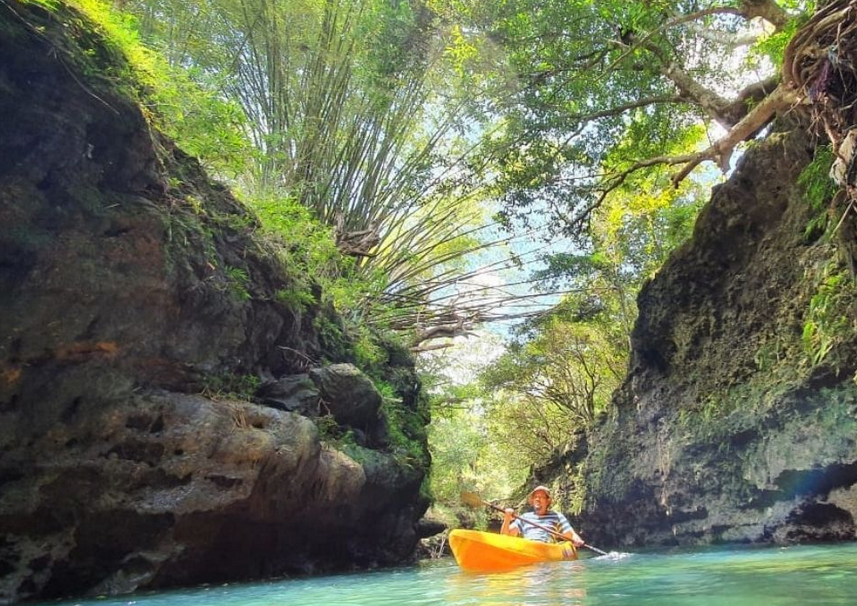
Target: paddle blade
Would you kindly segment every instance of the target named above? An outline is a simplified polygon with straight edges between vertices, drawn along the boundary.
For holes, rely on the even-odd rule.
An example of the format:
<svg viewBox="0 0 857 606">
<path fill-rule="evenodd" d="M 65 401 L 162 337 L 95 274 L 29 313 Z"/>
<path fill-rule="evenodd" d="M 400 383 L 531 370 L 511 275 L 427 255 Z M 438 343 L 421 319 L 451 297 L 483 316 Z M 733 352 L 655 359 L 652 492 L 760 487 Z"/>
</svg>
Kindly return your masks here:
<svg viewBox="0 0 857 606">
<path fill-rule="evenodd" d="M 478 508 L 484 506 L 482 499 L 476 494 L 471 492 L 463 491 L 460 494 L 461 501 L 467 506 L 471 508 Z"/>
<path fill-rule="evenodd" d="M 632 557 L 633 554 L 625 552 L 621 552 L 612 551 L 593 559 L 603 561 L 617 561 Z"/>
</svg>

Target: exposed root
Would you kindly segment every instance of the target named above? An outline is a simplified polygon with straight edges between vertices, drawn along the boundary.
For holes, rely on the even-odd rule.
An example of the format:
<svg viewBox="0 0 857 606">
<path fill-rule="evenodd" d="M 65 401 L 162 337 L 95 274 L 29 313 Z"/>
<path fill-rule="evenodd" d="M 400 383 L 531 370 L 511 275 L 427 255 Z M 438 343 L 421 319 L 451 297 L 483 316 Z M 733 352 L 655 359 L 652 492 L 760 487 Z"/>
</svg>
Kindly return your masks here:
<svg viewBox="0 0 857 606">
<path fill-rule="evenodd" d="M 817 12 L 796 34 L 785 51 L 783 67 L 784 83 L 802 92 L 808 100 L 814 123 L 819 125 L 830 141 L 837 160 L 830 175 L 846 190 L 848 202 L 855 199 L 857 176 L 854 165 L 854 134 L 850 134 L 857 124 L 857 34 L 857 0 L 835 0 Z"/>
</svg>

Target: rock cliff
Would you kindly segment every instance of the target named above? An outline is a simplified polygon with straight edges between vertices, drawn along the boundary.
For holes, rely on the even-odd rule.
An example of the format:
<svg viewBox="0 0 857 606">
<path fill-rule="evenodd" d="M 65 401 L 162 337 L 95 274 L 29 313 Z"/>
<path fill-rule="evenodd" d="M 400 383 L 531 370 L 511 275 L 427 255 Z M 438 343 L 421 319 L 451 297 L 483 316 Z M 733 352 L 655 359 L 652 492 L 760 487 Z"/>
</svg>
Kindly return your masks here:
<svg viewBox="0 0 857 606">
<path fill-rule="evenodd" d="M 0 603 L 73 594 L 126 592 L 135 589 L 399 563 L 411 555 L 427 500 L 420 490 L 428 460 L 423 429 L 427 420 L 412 363 L 407 353 L 390 345 L 381 377 L 396 392 L 398 427 L 417 448 L 407 451 L 394 439 L 384 401 L 373 382 L 357 368 L 332 310 L 288 305 L 276 294 L 292 288 L 292 280 L 257 236 L 257 223 L 223 186 L 208 180 L 199 165 L 157 132 L 111 77 L 124 59 L 74 10 L 11 2 L 0 5 L 0 409 Z M 318 426 L 354 437 L 348 442 L 325 440 Z"/>
<path fill-rule="evenodd" d="M 830 198 L 815 211 L 802 179 L 817 147 L 802 127 L 769 135 L 746 152 L 732 178 L 717 188 L 699 217 L 691 240 L 677 251 L 639 294 L 639 315 L 632 337 L 632 355 L 627 379 L 615 395 L 612 412 L 568 453 L 536 473 L 540 480 L 554 482 L 568 508 L 574 499 L 584 504 L 576 522 L 590 542 L 603 547 L 724 542 L 785 542 L 855 539 L 857 508 L 857 334 L 853 320 L 857 311 L 857 291 L 845 257 L 854 232 L 851 214 L 838 228 L 818 229 Z"/>
</svg>

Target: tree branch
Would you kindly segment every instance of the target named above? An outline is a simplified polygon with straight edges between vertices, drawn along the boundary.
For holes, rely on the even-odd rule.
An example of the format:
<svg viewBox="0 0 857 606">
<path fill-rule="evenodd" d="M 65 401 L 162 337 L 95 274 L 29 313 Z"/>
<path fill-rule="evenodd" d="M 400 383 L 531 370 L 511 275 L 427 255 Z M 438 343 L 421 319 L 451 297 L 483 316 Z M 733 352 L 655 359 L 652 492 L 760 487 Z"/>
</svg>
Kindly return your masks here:
<svg viewBox="0 0 857 606">
<path fill-rule="evenodd" d="M 570 116 L 571 120 L 582 122 L 588 122 L 602 118 L 616 116 L 630 110 L 657 104 L 679 103 L 686 100 L 680 95 L 660 95 L 641 99 L 587 114 L 582 114 Z"/>
<path fill-rule="evenodd" d="M 724 115 L 732 124 L 736 124 L 747 115 L 751 108 L 756 106 L 769 95 L 775 91 L 780 82 L 780 76 L 776 74 L 764 80 L 749 85 L 739 92 L 737 96 L 724 110 Z"/>
<path fill-rule="evenodd" d="M 729 159 L 736 145 L 745 140 L 760 129 L 772 119 L 776 113 L 789 107 L 799 102 L 801 98 L 799 94 L 789 87 L 781 85 L 758 105 L 737 124 L 721 139 L 705 150 L 694 155 L 672 179 L 674 186 L 678 186 L 681 181 L 688 176 L 696 166 L 706 161 L 716 160 L 723 171 L 728 170 Z"/>
<path fill-rule="evenodd" d="M 748 19 L 759 17 L 774 25 L 777 31 L 781 30 L 787 23 L 789 19 L 789 14 L 772 0 L 741 0 L 740 5 L 740 14 Z"/>
<path fill-rule="evenodd" d="M 640 45 L 658 58 L 662 66 L 660 70 L 663 76 L 672 82 L 679 91 L 682 100 L 696 104 L 710 117 L 726 129 L 730 129 L 746 115 L 748 106 L 751 101 L 758 103 L 767 94 L 773 91 L 778 81 L 778 77 L 772 77 L 749 86 L 742 90 L 735 99 L 731 101 L 721 96 L 714 91 L 704 86 L 691 76 L 674 60 L 668 57 L 663 50 L 650 42 L 634 44 Z"/>
<path fill-rule="evenodd" d="M 470 330 L 470 322 L 466 321 L 464 317 L 459 317 L 456 321 L 452 323 L 434 326 L 430 328 L 419 331 L 415 336 L 412 342 L 412 348 L 418 347 L 426 341 L 442 338 L 453 338 L 457 336 L 476 336 Z"/>
<path fill-rule="evenodd" d="M 691 22 L 705 17 L 717 14 L 730 14 L 738 16 L 744 16 L 742 12 L 738 9 L 733 7 L 714 7 L 674 18 L 647 33 L 638 40 L 632 38 L 630 43 L 622 54 L 607 67 L 604 73 L 608 73 L 613 69 L 625 58 L 629 56 L 636 48 L 649 48 L 651 51 L 651 38 L 657 34 L 678 25 Z M 626 45 L 623 40 L 622 45 Z"/>
<path fill-rule="evenodd" d="M 694 34 L 700 38 L 717 45 L 723 46 L 730 51 L 756 43 L 760 37 L 758 34 L 750 34 L 739 36 L 718 30 L 709 29 L 692 23 L 689 28 Z"/>
</svg>

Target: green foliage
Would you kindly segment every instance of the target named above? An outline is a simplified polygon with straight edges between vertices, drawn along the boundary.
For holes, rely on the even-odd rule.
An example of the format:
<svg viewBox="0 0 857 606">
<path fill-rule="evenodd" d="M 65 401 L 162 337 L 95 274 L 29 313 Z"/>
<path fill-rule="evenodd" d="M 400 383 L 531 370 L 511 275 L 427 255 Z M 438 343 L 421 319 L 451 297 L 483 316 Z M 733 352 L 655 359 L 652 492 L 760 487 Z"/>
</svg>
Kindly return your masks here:
<svg viewBox="0 0 857 606">
<path fill-rule="evenodd" d="M 555 315 L 538 326 L 538 333 L 523 344 L 511 348 L 490 367 L 483 376 L 488 393 L 502 390 L 498 394 L 504 412 L 512 415 L 506 417 L 505 424 L 515 425 L 512 432 L 541 437 L 541 445 L 534 450 L 552 450 L 562 444 L 561 439 L 575 425 L 587 426 L 593 422 L 599 411 L 604 410 L 624 368 L 624 350 L 616 348 L 596 325 L 566 320 Z M 512 406 L 518 400 L 521 407 Z M 516 423 L 514 419 L 521 419 L 523 423 Z"/>
<path fill-rule="evenodd" d="M 613 191 L 592 214 L 587 241 L 575 253 L 555 254 L 548 258 L 547 268 L 535 276 L 548 286 L 568 288 L 585 294 L 571 296 L 558 312 L 577 321 L 597 320 L 616 348 L 625 348 L 636 314 L 636 295 L 645 280 L 649 279 L 672 251 L 689 237 L 705 193 L 700 186 L 685 182 L 678 188 L 661 188 L 658 184 L 667 175 L 655 172 L 646 176 L 637 175 L 629 182 Z"/>
<path fill-rule="evenodd" d="M 574 488 L 570 493 L 569 498 L 565 499 L 562 505 L 562 511 L 574 515 L 579 515 L 583 510 L 588 494 L 588 488 L 584 479 L 588 465 L 586 460 L 575 468 L 569 479 Z"/>
<path fill-rule="evenodd" d="M 25 4 L 32 4 L 40 6 L 48 10 L 52 11 L 56 11 L 61 5 L 60 0 L 19 0 Z"/>
<path fill-rule="evenodd" d="M 797 182 L 803 189 L 812 209 L 818 211 L 826 208 L 836 191 L 836 185 L 830 177 L 829 173 L 835 157 L 830 145 L 818 146 L 815 150 L 813 161 L 806 166 L 798 177 Z"/>
<path fill-rule="evenodd" d="M 352 430 L 348 428 L 343 428 L 331 414 L 315 417 L 312 419 L 318 431 L 320 440 L 329 444 L 339 450 L 346 452 L 360 463 L 360 448 L 357 443 L 356 439 Z"/>
<path fill-rule="evenodd" d="M 275 294 L 276 300 L 299 313 L 304 312 L 308 307 L 317 303 L 315 296 L 311 292 L 303 290 L 299 290 L 292 288 L 287 289 L 280 289 Z"/>
<path fill-rule="evenodd" d="M 322 296 L 320 303 L 331 305 L 356 325 L 365 302 L 377 297 L 380 280 L 370 274 L 356 272 L 354 259 L 342 255 L 337 248 L 331 228 L 314 218 L 309 210 L 292 197 L 260 196 L 247 198 L 246 203 L 258 216 L 271 248 L 284 265 L 288 274 L 294 279 L 293 294 L 280 296 L 292 306 L 300 306 L 315 300 L 314 289 L 319 286 Z"/>
<path fill-rule="evenodd" d="M 277 292 L 277 299 L 298 312 L 313 304 L 332 307 L 346 322 L 341 323 L 324 314 L 315 315 L 314 324 L 326 349 L 338 360 L 352 360 L 370 374 L 385 363 L 387 354 L 376 333 L 382 326 L 369 327 L 365 321 L 367 313 L 381 314 L 385 307 L 376 300 L 384 282 L 383 275 L 371 272 L 358 272 L 353 258 L 343 256 L 337 248 L 331 228 L 314 218 L 309 210 L 293 198 L 268 196 L 248 198 L 247 202 L 259 218 L 271 249 L 281 261 L 292 280 L 291 288 Z"/>
<path fill-rule="evenodd" d="M 432 456 L 431 489 L 436 501 L 456 511 L 460 503 L 460 495 L 462 491 L 476 492 L 490 499 L 507 497 L 525 480 L 527 467 L 514 457 L 510 457 L 514 452 L 490 433 L 488 419 L 477 406 L 463 406 L 456 409 L 447 408 L 444 414 L 435 414 L 429 428 L 429 438 Z"/>
<path fill-rule="evenodd" d="M 553 255 L 539 278 L 550 287 L 573 290 L 551 312 L 523 324 L 515 342 L 506 344 L 505 352 L 483 370 L 479 382 L 427 388 L 437 392 L 430 435 L 434 464 L 433 487 L 439 498 L 453 498 L 458 490 L 483 483 L 490 494 L 509 495 L 512 491 L 503 481 L 523 481 L 532 465 L 541 465 L 553 454 L 569 447 L 569 438 L 576 429 L 589 426 L 608 408 L 612 393 L 625 374 L 631 328 L 636 316 L 636 296 L 642 284 L 659 268 L 671 251 L 689 237 L 704 194 L 697 185 L 683 184 L 681 188 L 652 188 L 652 183 L 664 179 L 664 173 L 653 173 L 644 178 L 637 176 L 613 192 L 593 214 L 587 245 L 571 253 Z M 586 491 L 580 483 L 582 471 L 578 469 L 569 509 L 581 507 Z M 465 410 L 472 401 L 479 401 L 478 413 Z"/>
<path fill-rule="evenodd" d="M 227 280 L 227 288 L 231 294 L 240 300 L 246 301 L 252 298 L 248 289 L 250 284 L 250 279 L 247 271 L 241 268 L 231 267 L 227 267 L 223 270 Z"/>
<path fill-rule="evenodd" d="M 461 13 L 475 22 L 473 37 L 485 32 L 505 60 L 488 75 L 491 110 L 503 117 L 502 130 L 488 133 L 483 148 L 497 195 L 505 203 L 501 216 L 507 223 L 526 222 L 533 216 L 550 212 L 550 229 L 584 237 L 591 211 L 603 202 L 606 194 L 641 174 L 645 179 L 656 173 L 676 172 L 696 152 L 710 144 L 709 123 L 733 124 L 750 108 L 737 93 L 752 78 L 762 80 L 776 71 L 768 60 L 734 69 L 740 57 L 729 58 L 752 27 L 741 3 L 732 10 L 715 1 L 669 3 L 574 0 L 513 0 L 492 4 L 477 1 L 451 4 L 466 4 Z M 758 45 L 757 52 L 777 56 L 794 32 L 807 8 L 802 2 L 793 12 L 797 17 Z M 655 195 L 672 187 L 668 179 L 651 180 L 648 190 Z M 723 115 L 719 109 L 728 106 L 734 115 Z"/>
<path fill-rule="evenodd" d="M 808 223 L 803 236 L 811 241 L 816 239 L 832 227 L 828 210 L 836 192 L 836 185 L 828 174 L 835 158 L 830 145 L 817 147 L 812 162 L 806 166 L 799 176 L 797 182 L 802 187 L 811 208 L 815 213 Z"/>
<path fill-rule="evenodd" d="M 258 217 L 273 249 L 284 265 L 288 274 L 295 279 L 294 293 L 290 298 L 296 302 L 316 300 L 312 292 L 314 282 L 319 284 L 324 292 L 329 295 L 337 291 L 333 285 L 347 269 L 347 260 L 342 258 L 336 247 L 331 230 L 312 218 L 308 210 L 292 198 L 264 197 L 250 197 L 245 201 Z"/>
<path fill-rule="evenodd" d="M 100 32 L 130 64 L 131 72 L 122 71 L 122 63 L 101 66 L 98 73 L 109 78 L 115 78 L 133 98 L 138 99 L 151 121 L 158 125 L 187 152 L 198 157 L 211 168 L 222 174 L 234 176 L 243 170 L 251 151 L 242 130 L 247 125 L 236 104 L 223 99 L 214 86 L 204 84 L 201 79 L 192 79 L 187 71 L 170 65 L 157 53 L 153 52 L 141 43 L 135 18 L 113 9 L 106 0 L 71 0 L 70 3 L 78 8 L 98 26 Z"/>
<path fill-rule="evenodd" d="M 381 410 L 386 423 L 391 452 L 404 464 L 422 469 L 429 469 L 429 460 L 425 445 L 426 434 L 422 416 L 417 412 L 403 405 L 402 400 L 395 391 L 392 385 L 382 380 L 375 380 L 375 385 L 382 396 L 382 403 Z"/>
<path fill-rule="evenodd" d="M 853 336 L 857 328 L 852 313 L 856 301 L 854 279 L 846 268 L 842 268 L 834 260 L 826 263 L 816 280 L 815 291 L 810 300 L 802 335 L 804 350 L 812 366 L 816 366 L 823 362 L 835 347 Z"/>
<path fill-rule="evenodd" d="M 365 325 L 358 325 L 352 334 L 353 342 L 353 350 L 358 366 L 366 370 L 369 374 L 373 374 L 373 370 L 380 368 L 388 361 L 388 355 L 386 349 L 379 343 L 377 337 L 369 331 Z"/>
<path fill-rule="evenodd" d="M 329 361 L 336 362 L 353 361 L 353 354 L 352 343 L 346 336 L 344 332 L 344 328 L 337 318 L 332 317 L 327 313 L 320 313 L 313 318 L 313 327 L 319 339 L 322 349 L 327 355 Z"/>
<path fill-rule="evenodd" d="M 764 341 L 757 350 L 754 359 L 758 369 L 763 372 L 769 372 L 778 366 L 788 355 L 788 346 L 787 339 L 779 334 L 772 337 Z"/>
<path fill-rule="evenodd" d="M 376 379 L 373 383 L 382 395 L 381 414 L 384 421 L 389 442 L 386 452 L 390 455 L 402 466 L 427 472 L 429 467 L 429 459 L 426 447 L 426 436 L 422 416 L 404 405 L 392 386 L 384 381 Z M 378 456 L 377 451 L 373 451 L 359 445 L 351 428 L 341 426 L 332 415 L 324 415 L 313 419 L 318 430 L 320 439 L 343 451 L 357 461 L 361 463 Z M 430 490 L 426 485 L 425 490 Z"/>
<path fill-rule="evenodd" d="M 207 117 L 208 129 L 194 129 L 195 136 L 212 134 L 235 123 L 244 139 L 231 140 L 224 135 L 218 146 L 195 140 L 191 150 L 204 156 L 219 149 L 242 163 L 231 175 L 251 200 L 294 200 L 325 226 L 338 226 L 340 236 L 358 232 L 376 232 L 382 241 L 368 255 L 341 260 L 336 270 L 347 278 L 322 285 L 324 294 L 336 300 L 339 312 L 357 315 L 381 329 L 411 330 L 416 316 L 424 317 L 429 297 L 466 268 L 465 258 L 478 248 L 477 238 L 460 233 L 483 221 L 481 188 L 462 170 L 473 148 L 473 121 L 465 115 L 464 99 L 474 94 L 455 67 L 456 34 L 436 14 L 442 7 L 430 2 L 391 3 L 386 0 L 295 1 L 249 0 L 194 4 L 179 0 L 127 0 L 120 3 L 138 17 L 135 25 L 146 42 L 167 57 L 166 65 L 193 83 L 224 101 L 221 113 Z M 163 90 L 165 108 L 176 106 L 176 125 L 189 125 L 190 109 L 206 107 Z M 353 290 L 348 283 L 359 273 L 364 284 Z M 300 305 L 306 296 L 291 297 L 289 305 Z M 188 148 L 189 136 L 178 139 Z"/>
<path fill-rule="evenodd" d="M 778 69 L 781 68 L 786 47 L 791 39 L 799 28 L 809 17 L 814 9 L 810 9 L 790 19 L 784 28 L 777 32 L 762 36 L 750 49 L 748 55 L 748 61 L 753 68 L 757 67 L 761 58 L 766 59 Z"/>
</svg>

